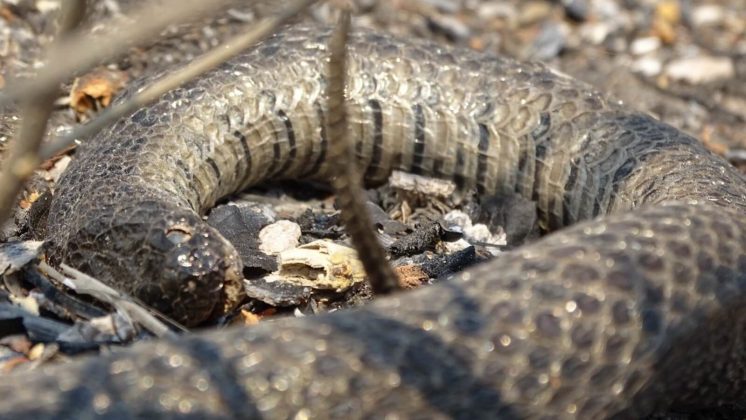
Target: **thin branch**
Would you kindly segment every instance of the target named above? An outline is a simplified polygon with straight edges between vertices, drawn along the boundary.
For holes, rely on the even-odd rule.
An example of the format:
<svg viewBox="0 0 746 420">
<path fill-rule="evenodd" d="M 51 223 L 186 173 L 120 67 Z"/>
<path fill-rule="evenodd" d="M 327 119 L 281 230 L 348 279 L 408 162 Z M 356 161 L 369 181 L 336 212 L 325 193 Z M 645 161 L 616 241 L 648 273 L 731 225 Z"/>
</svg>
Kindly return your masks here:
<svg viewBox="0 0 746 420">
<path fill-rule="evenodd" d="M 112 123 L 142 107 L 156 100 L 165 93 L 198 76 L 218 66 L 252 45 L 271 34 L 275 29 L 306 9 L 318 0 L 297 0 L 286 6 L 280 14 L 265 18 L 258 22 L 247 25 L 245 32 L 228 41 L 219 48 L 204 54 L 189 64 L 162 78 L 125 101 L 106 109 L 97 117 L 85 125 L 79 126 L 66 135 L 59 137 L 41 149 L 42 160 L 48 159 L 72 144 L 75 140 L 89 137 Z"/>
<path fill-rule="evenodd" d="M 111 305 L 127 314 L 146 329 L 158 337 L 173 337 L 177 336 L 166 325 L 150 313 L 155 311 L 135 302 L 134 299 L 102 283 L 98 280 L 64 264 L 60 264 L 61 273 L 42 261 L 38 266 L 51 277 L 69 287 L 79 294 L 87 294 Z M 185 331 L 186 329 L 174 321 L 167 320 L 173 325 Z"/>
<path fill-rule="evenodd" d="M 0 176 L 0 223 L 4 222 L 11 214 L 17 196 L 20 192 L 25 181 L 41 162 L 37 153 L 43 140 L 48 120 L 54 108 L 54 100 L 56 96 L 56 89 L 47 89 L 34 96 L 27 98 L 21 102 L 21 123 L 16 140 L 12 143 L 6 167 Z M 58 37 L 54 45 L 58 45 L 64 42 L 68 35 L 81 21 L 85 13 L 85 0 L 66 0 L 63 4 Z"/>
<path fill-rule="evenodd" d="M 53 45 L 47 53 L 47 64 L 33 80 L 19 80 L 7 84 L 3 95 L 0 99 L 0 106 L 28 98 L 32 98 L 54 89 L 78 73 L 126 52 L 132 46 L 146 43 L 156 37 L 170 24 L 192 21 L 228 6 L 238 0 L 164 0 L 149 3 L 132 13 L 129 19 L 136 24 L 117 23 L 111 19 L 96 24 L 107 29 L 106 35 L 95 38 L 95 43 L 90 36 L 91 28 L 80 30 Z"/>
<path fill-rule="evenodd" d="M 363 265 L 374 293 L 385 294 L 401 289 L 398 279 L 386 257 L 385 251 L 378 241 L 375 233 L 372 229 L 373 224 L 365 204 L 367 200 L 361 185 L 361 178 L 356 166 L 356 159 L 349 138 L 345 93 L 346 69 L 346 47 L 350 24 L 350 14 L 343 10 L 339 23 L 330 40 L 330 59 L 328 67 L 327 96 L 329 114 L 328 130 L 330 145 L 328 159 L 332 164 L 332 184 L 336 192 L 342 220 Z"/>
</svg>

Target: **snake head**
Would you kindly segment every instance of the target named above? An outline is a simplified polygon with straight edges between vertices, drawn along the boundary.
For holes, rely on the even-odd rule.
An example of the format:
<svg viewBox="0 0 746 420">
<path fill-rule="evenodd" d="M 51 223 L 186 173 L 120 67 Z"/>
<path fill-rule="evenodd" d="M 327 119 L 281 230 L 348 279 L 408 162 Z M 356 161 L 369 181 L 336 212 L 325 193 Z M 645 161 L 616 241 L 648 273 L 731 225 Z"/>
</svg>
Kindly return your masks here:
<svg viewBox="0 0 746 420">
<path fill-rule="evenodd" d="M 114 288 L 132 296 L 165 315 L 186 326 L 193 326 L 231 311 L 244 298 L 243 289 L 242 262 L 236 250 L 217 230 L 206 224 L 200 216 L 189 207 L 161 199 L 162 194 L 155 196 L 150 189 L 126 185 L 115 188 L 103 188 L 109 184 L 96 184 L 101 189 L 86 195 L 72 188 L 67 192 L 77 200 L 57 200 L 50 211 L 50 226 L 46 246 L 47 255 L 51 264 L 66 263 Z M 132 199 L 123 200 L 125 194 Z"/>
<path fill-rule="evenodd" d="M 143 275 L 150 278 L 140 284 L 133 292 L 136 297 L 175 320 L 188 326 L 192 326 L 210 318 L 224 314 L 234 308 L 243 296 L 241 261 L 233 246 L 214 229 L 205 223 L 198 215 L 186 211 L 180 215 L 171 214 L 147 232 L 139 266 L 151 267 Z M 157 260 L 152 257 L 158 256 Z"/>
</svg>

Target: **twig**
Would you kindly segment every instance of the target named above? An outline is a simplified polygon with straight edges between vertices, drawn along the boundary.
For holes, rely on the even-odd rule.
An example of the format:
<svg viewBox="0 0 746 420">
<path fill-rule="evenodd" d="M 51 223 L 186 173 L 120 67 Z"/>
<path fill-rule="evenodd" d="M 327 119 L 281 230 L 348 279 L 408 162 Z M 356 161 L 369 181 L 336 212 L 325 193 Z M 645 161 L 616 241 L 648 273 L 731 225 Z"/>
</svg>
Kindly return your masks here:
<svg viewBox="0 0 746 420">
<path fill-rule="evenodd" d="M 0 176 L 0 223 L 5 222 L 12 212 L 16 197 L 20 192 L 25 181 L 41 162 L 37 153 L 45 134 L 48 119 L 53 110 L 56 93 L 54 88 L 41 91 L 36 95 L 26 98 L 21 104 L 21 123 L 17 139 L 12 143 L 6 167 Z M 58 45 L 64 42 L 68 35 L 80 22 L 85 13 L 85 0 L 66 0 L 63 4 L 59 30 L 58 39 L 54 45 Z"/>
<path fill-rule="evenodd" d="M 330 40 L 330 59 L 328 67 L 327 94 L 329 113 L 328 131 L 330 144 L 328 160 L 332 163 L 332 184 L 337 194 L 337 198 L 341 212 L 341 218 L 364 267 L 373 291 L 378 294 L 386 294 L 401 288 L 398 279 L 386 257 L 385 252 L 372 229 L 372 222 L 365 204 L 367 200 L 361 185 L 361 177 L 357 169 L 355 155 L 348 139 L 349 136 L 345 95 L 346 63 L 346 48 L 351 16 L 344 10 L 339 23 Z"/>
<path fill-rule="evenodd" d="M 112 19 L 98 23 L 97 26 L 108 28 L 106 35 L 96 38 L 94 43 L 89 35 L 90 27 L 78 31 L 53 45 L 47 53 L 47 65 L 34 79 L 27 81 L 18 80 L 7 84 L 4 93 L 0 98 L 0 106 L 28 98 L 32 98 L 54 89 L 79 72 L 90 68 L 104 61 L 120 55 L 132 46 L 145 43 L 156 37 L 170 24 L 193 21 L 205 15 L 228 6 L 238 0 L 163 0 L 150 3 L 132 13 L 130 20 L 137 22 L 135 26 L 115 23 Z"/>
<path fill-rule="evenodd" d="M 175 337 L 176 335 L 170 330 L 168 326 L 149 313 L 155 311 L 135 302 L 134 299 L 102 283 L 98 280 L 64 264 L 60 264 L 61 273 L 42 261 L 38 266 L 51 277 L 69 287 L 79 294 L 87 294 L 111 305 L 127 314 L 146 329 L 158 337 Z M 185 331 L 186 329 L 174 321 L 168 320 L 171 324 Z"/>
<path fill-rule="evenodd" d="M 224 44 L 218 49 L 204 54 L 186 66 L 162 78 L 125 101 L 106 109 L 96 118 L 85 125 L 79 126 L 67 134 L 56 139 L 41 149 L 42 160 L 48 159 L 72 144 L 75 140 L 89 137 L 124 116 L 156 100 L 165 93 L 227 61 L 248 47 L 271 34 L 275 29 L 313 4 L 318 0 L 297 0 L 286 6 L 280 14 L 265 18 L 258 22 L 246 26 L 244 33 L 233 38 Z"/>
</svg>

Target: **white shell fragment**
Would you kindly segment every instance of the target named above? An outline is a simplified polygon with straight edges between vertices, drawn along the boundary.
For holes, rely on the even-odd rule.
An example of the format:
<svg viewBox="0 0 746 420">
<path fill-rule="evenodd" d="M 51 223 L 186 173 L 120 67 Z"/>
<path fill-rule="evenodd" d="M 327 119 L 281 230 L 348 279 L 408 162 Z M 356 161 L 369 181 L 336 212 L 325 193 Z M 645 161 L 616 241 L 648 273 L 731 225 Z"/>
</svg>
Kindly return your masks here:
<svg viewBox="0 0 746 420">
<path fill-rule="evenodd" d="M 355 284 L 362 282 L 365 278 L 365 272 L 356 252 L 354 249 L 325 240 L 318 240 L 280 253 L 280 269 L 265 278 L 266 282 L 279 281 L 286 282 L 315 289 L 343 291 Z"/>
<path fill-rule="evenodd" d="M 298 246 L 301 233 L 300 226 L 296 223 L 286 220 L 281 220 L 264 227 L 259 233 L 259 239 L 260 241 L 259 250 L 267 254 L 276 255 L 288 250 L 290 250 Z"/>
</svg>

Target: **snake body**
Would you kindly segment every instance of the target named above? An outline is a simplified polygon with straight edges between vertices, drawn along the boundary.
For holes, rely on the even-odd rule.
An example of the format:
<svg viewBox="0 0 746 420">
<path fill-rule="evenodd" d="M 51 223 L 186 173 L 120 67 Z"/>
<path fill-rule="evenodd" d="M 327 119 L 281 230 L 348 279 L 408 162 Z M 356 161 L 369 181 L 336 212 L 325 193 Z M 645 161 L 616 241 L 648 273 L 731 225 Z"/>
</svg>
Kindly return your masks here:
<svg viewBox="0 0 746 420">
<path fill-rule="evenodd" d="M 742 404 L 746 396 L 746 184 L 739 173 L 692 138 L 647 115 L 624 108 L 584 84 L 540 65 L 357 30 L 350 36 L 347 93 L 351 136 L 368 181 L 382 181 L 394 169 L 446 178 L 484 193 L 515 192 L 536 201 L 543 228 L 560 231 L 435 286 L 386 298 L 360 309 L 302 319 L 283 319 L 262 324 L 135 345 L 131 349 L 18 376 L 0 384 L 0 412 L 12 417 L 188 416 L 287 418 L 366 417 L 395 418 L 557 418 L 637 417 L 671 406 L 695 408 Z M 324 178 L 333 162 L 326 161 L 324 75 L 329 29 L 309 24 L 285 30 L 209 74 L 165 95 L 161 100 L 123 120 L 88 143 L 59 182 L 48 223 L 51 259 L 69 262 L 184 321 L 196 322 L 231 308 L 240 296 L 240 262 L 232 247 L 198 217 L 224 195 L 269 178 Z"/>
</svg>

